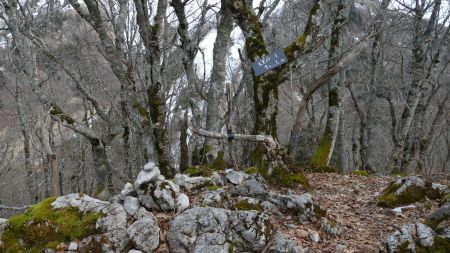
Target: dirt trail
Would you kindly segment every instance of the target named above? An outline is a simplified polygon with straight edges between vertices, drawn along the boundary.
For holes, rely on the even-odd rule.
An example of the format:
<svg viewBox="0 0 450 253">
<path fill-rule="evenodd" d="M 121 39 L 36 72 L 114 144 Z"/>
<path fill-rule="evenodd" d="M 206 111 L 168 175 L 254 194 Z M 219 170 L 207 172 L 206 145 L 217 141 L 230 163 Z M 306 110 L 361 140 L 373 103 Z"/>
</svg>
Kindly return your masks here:
<svg viewBox="0 0 450 253">
<path fill-rule="evenodd" d="M 389 209 L 384 209 L 377 206 L 376 196 L 395 178 L 388 177 L 345 175 L 330 173 L 313 173 L 307 175 L 308 179 L 315 190 L 312 194 L 316 203 L 320 205 L 322 209 L 326 209 L 328 217 L 343 230 L 339 235 L 334 236 L 326 234 L 320 227 L 320 221 L 313 224 L 303 225 L 294 222 L 288 217 L 284 220 L 278 222 L 279 228 L 292 239 L 296 239 L 301 245 L 309 247 L 314 252 L 338 252 L 337 245 L 340 244 L 341 252 L 386 252 L 382 244 L 386 237 L 404 224 L 418 222 L 423 222 L 425 216 L 433 212 L 437 207 L 437 203 L 432 203 L 432 207 L 428 209 L 422 204 L 418 204 L 416 209 L 405 211 L 400 215 L 396 214 Z M 308 234 L 313 231 L 317 231 L 320 236 L 320 241 L 316 243 L 309 239 Z"/>
</svg>

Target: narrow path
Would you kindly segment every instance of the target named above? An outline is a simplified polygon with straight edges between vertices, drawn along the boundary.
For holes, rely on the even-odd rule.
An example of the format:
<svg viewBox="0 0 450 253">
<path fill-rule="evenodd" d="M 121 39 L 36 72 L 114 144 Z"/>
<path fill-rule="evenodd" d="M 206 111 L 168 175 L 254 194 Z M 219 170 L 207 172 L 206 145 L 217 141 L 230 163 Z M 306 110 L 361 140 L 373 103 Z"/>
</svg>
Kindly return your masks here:
<svg viewBox="0 0 450 253">
<path fill-rule="evenodd" d="M 382 243 L 396 228 L 408 223 L 423 222 L 426 215 L 431 213 L 438 206 L 434 202 L 431 209 L 425 209 L 421 203 L 416 209 L 406 211 L 401 215 L 397 215 L 389 209 L 384 209 L 377 206 L 376 198 L 377 194 L 383 190 L 393 178 L 389 177 L 346 175 L 332 173 L 326 174 L 313 173 L 306 175 L 315 189 L 312 194 L 316 203 L 320 205 L 322 209 L 326 209 L 328 213 L 328 218 L 338 225 L 342 230 L 341 234 L 336 236 L 329 235 L 320 230 L 320 221 L 314 224 L 303 225 L 295 224 L 297 226 L 289 225 L 289 217 L 285 220 L 280 222 L 280 229 L 291 238 L 298 240 L 301 245 L 309 247 L 314 252 L 338 252 L 336 248 L 338 244 L 343 245 L 344 252 L 385 252 Z M 308 238 L 308 234 L 313 231 L 317 231 L 322 239 L 317 243 L 313 242 Z"/>
</svg>

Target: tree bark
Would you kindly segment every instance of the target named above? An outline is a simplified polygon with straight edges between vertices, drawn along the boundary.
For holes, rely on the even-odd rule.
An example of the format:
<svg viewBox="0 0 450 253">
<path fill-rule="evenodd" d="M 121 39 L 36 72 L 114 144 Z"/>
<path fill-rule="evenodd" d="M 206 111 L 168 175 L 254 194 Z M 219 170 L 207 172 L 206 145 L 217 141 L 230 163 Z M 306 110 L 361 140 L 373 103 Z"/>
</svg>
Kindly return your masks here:
<svg viewBox="0 0 450 253">
<path fill-rule="evenodd" d="M 328 108 L 327 119 L 324 133 L 318 147 L 310 161 L 310 165 L 314 167 L 324 167 L 328 166 L 332 155 L 338 134 L 340 117 L 340 88 L 341 86 L 342 78 L 338 73 L 338 76 L 330 81 L 328 88 L 329 89 L 328 96 Z M 350 9 L 353 4 L 353 0 L 340 0 L 338 4 L 336 17 L 333 23 L 329 49 L 329 54 L 328 69 L 335 65 L 340 57 L 341 51 L 342 29 L 349 15 Z"/>
<path fill-rule="evenodd" d="M 214 43 L 213 54 L 213 64 L 211 76 L 210 86 L 208 91 L 207 100 L 206 130 L 211 131 L 216 131 L 220 132 L 221 128 L 220 121 L 220 102 L 224 95 L 226 67 L 226 59 L 230 42 L 230 36 L 233 29 L 233 18 L 230 10 L 226 2 L 228 0 L 221 0 L 221 9 L 218 15 L 217 37 Z"/>
<path fill-rule="evenodd" d="M 188 111 L 186 110 L 180 123 L 180 170 L 182 171 L 189 167 L 189 150 L 187 140 L 188 136 L 187 132 L 188 128 Z"/>
</svg>

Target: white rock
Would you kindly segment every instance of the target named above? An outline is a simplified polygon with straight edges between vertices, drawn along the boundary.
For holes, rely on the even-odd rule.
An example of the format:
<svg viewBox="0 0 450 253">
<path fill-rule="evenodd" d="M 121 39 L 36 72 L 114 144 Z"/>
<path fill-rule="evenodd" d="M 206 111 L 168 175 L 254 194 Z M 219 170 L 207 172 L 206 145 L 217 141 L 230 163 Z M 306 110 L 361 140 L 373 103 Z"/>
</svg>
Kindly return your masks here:
<svg viewBox="0 0 450 253">
<path fill-rule="evenodd" d="M 127 253 L 142 253 L 142 251 L 132 249 L 133 250 L 131 250 Z"/>
<path fill-rule="evenodd" d="M 152 217 L 153 217 L 153 213 L 150 212 L 145 209 L 145 207 L 141 206 L 134 215 L 134 218 L 137 220 L 139 220 L 143 218 L 151 216 Z"/>
<path fill-rule="evenodd" d="M 240 184 L 245 180 L 247 175 L 243 173 L 232 170 L 227 172 L 226 177 L 228 181 L 235 185 L 239 185 Z"/>
<path fill-rule="evenodd" d="M 136 198 L 131 196 L 127 196 L 124 201 L 123 206 L 124 208 L 128 214 L 133 216 L 137 211 L 140 207 L 140 203 L 139 199 Z"/>
<path fill-rule="evenodd" d="M 143 184 L 149 183 L 155 181 L 160 175 L 160 170 L 157 168 L 154 169 L 150 171 L 143 171 L 145 170 L 140 171 L 137 177 L 137 179 L 135 183 L 135 187 L 136 189 L 140 187 Z"/>
<path fill-rule="evenodd" d="M 68 207 L 77 207 L 82 213 L 91 212 L 91 211 L 96 212 L 102 212 L 106 209 L 110 202 L 103 201 L 90 197 L 87 195 L 79 193 L 73 193 L 67 195 L 58 197 L 51 205 L 53 209 L 62 209 Z"/>
<path fill-rule="evenodd" d="M 177 212 L 179 212 L 183 211 L 189 207 L 190 201 L 187 195 L 183 193 L 177 197 L 176 206 Z"/>
<path fill-rule="evenodd" d="M 309 236 L 310 240 L 317 243 L 318 242 L 320 241 L 320 237 L 318 233 L 319 232 L 314 231 L 310 233 Z"/>
<path fill-rule="evenodd" d="M 74 251 L 78 250 L 78 243 L 74 242 L 70 242 L 68 249 L 70 251 Z"/>
<path fill-rule="evenodd" d="M 106 237 L 111 244 L 113 244 L 109 246 L 116 248 L 120 251 L 124 249 L 129 242 L 129 238 L 127 232 L 127 214 L 123 206 L 117 203 L 110 204 L 105 212 L 106 216 L 97 220 L 96 225 L 96 229 L 98 229 L 105 234 L 101 237 Z"/>
<path fill-rule="evenodd" d="M 160 230 L 156 222 L 156 218 L 145 217 L 145 218 L 139 220 L 135 222 L 128 228 L 127 232 L 135 247 L 136 248 L 145 252 L 152 252 L 158 248 L 160 240 Z"/>
<path fill-rule="evenodd" d="M 120 199 L 123 200 L 124 200 L 126 196 L 127 196 L 134 191 L 134 188 L 132 184 L 128 182 L 124 185 L 124 187 L 121 192 L 120 195 Z"/>
<path fill-rule="evenodd" d="M 431 247 L 434 243 L 434 238 L 436 235 L 434 231 L 429 227 L 421 223 L 417 223 L 416 226 L 416 234 L 420 244 L 425 247 Z"/>
<path fill-rule="evenodd" d="M 338 252 L 344 252 L 345 250 L 345 245 L 341 244 L 337 244 L 335 249 L 337 253 Z"/>
<path fill-rule="evenodd" d="M 450 190 L 448 186 L 436 183 L 432 183 L 432 187 L 433 189 L 438 191 L 444 194 L 446 194 L 450 193 Z"/>
<path fill-rule="evenodd" d="M 189 191 L 200 186 L 207 185 L 211 184 L 212 183 L 210 178 L 200 177 L 202 176 L 194 177 L 190 177 L 184 174 L 176 174 L 174 180 L 175 178 L 175 184 L 179 186 L 184 188 Z"/>
<path fill-rule="evenodd" d="M 159 169 L 158 168 L 154 162 L 151 161 L 146 164 L 144 166 L 143 170 L 149 172 L 155 169 Z"/>
</svg>

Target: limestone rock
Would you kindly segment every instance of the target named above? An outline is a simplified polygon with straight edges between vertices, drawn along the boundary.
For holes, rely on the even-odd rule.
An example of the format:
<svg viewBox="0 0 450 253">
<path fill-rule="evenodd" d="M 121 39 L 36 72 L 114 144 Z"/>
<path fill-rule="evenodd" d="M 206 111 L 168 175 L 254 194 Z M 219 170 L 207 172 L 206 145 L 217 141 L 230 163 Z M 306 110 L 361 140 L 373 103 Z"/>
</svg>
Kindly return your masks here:
<svg viewBox="0 0 450 253">
<path fill-rule="evenodd" d="M 73 193 L 67 195 L 58 197 L 51 205 L 53 209 L 62 209 L 68 207 L 75 207 L 79 209 L 81 213 L 94 212 L 101 212 L 105 211 L 110 202 L 103 201 L 93 198 L 81 193 Z"/>
<path fill-rule="evenodd" d="M 310 233 L 309 236 L 310 240 L 317 243 L 318 242 L 320 241 L 320 237 L 318 233 L 319 232 L 314 231 Z"/>
<path fill-rule="evenodd" d="M 275 204 L 280 208 L 291 212 L 297 215 L 298 221 L 302 224 L 308 223 L 315 216 L 314 211 L 314 206 L 311 194 L 306 193 L 299 195 L 292 194 L 286 195 L 271 192 L 270 194 L 269 201 Z"/>
<path fill-rule="evenodd" d="M 415 252 L 416 246 L 419 245 L 426 248 L 431 248 L 434 244 L 434 239 L 436 235 L 434 231 L 429 227 L 425 225 L 420 223 L 410 224 L 405 225 L 388 237 L 386 243 L 387 248 L 389 252 L 398 252 L 401 250 L 407 250 Z"/>
<path fill-rule="evenodd" d="M 134 187 L 131 183 L 127 182 L 124 186 L 124 187 L 121 192 L 119 196 L 119 197 L 121 200 L 125 200 L 125 198 L 134 192 Z"/>
<path fill-rule="evenodd" d="M 226 193 L 224 189 L 218 189 L 214 191 L 209 191 L 205 193 L 202 204 L 206 206 L 219 208 L 223 208 L 228 209 L 230 206 L 229 199 L 229 195 Z"/>
<path fill-rule="evenodd" d="M 427 217 L 427 224 L 433 224 L 436 226 L 438 226 L 441 222 L 446 220 L 450 220 L 450 202 L 447 202 L 439 208 L 433 213 Z"/>
<path fill-rule="evenodd" d="M 210 177 L 213 184 L 216 185 L 222 186 L 225 185 L 226 180 L 224 176 L 220 173 L 216 171 L 213 171 L 211 177 Z"/>
<path fill-rule="evenodd" d="M 255 179 L 256 178 L 252 178 L 250 179 L 245 181 L 231 189 L 230 194 L 234 195 L 257 198 L 259 199 L 263 199 L 267 198 L 268 194 L 265 185 Z"/>
<path fill-rule="evenodd" d="M 127 231 L 130 238 L 135 248 L 144 252 L 152 252 L 159 247 L 159 240 L 160 230 L 157 224 L 155 216 L 149 216 L 136 221 L 129 227 Z"/>
<path fill-rule="evenodd" d="M 185 211 L 177 215 L 169 224 L 168 238 L 169 246 L 172 252 L 178 252 L 182 253 L 191 252 L 231 252 L 253 252 L 263 250 L 274 233 L 273 227 L 268 217 L 251 211 L 233 211 L 225 209 L 206 207 L 196 207 Z"/>
<path fill-rule="evenodd" d="M 299 246 L 298 245 L 295 241 L 288 239 L 282 234 L 278 232 L 277 232 L 275 236 L 274 241 L 268 252 L 271 253 L 306 253 L 310 252 L 308 248 L 303 248 Z"/>
<path fill-rule="evenodd" d="M 321 229 L 325 232 L 331 235 L 337 235 L 341 233 L 341 228 L 330 222 L 327 218 L 323 217 L 321 219 Z"/>
<path fill-rule="evenodd" d="M 139 199 L 135 198 L 136 197 L 127 196 L 124 201 L 123 206 L 125 210 L 129 215 L 133 216 L 137 211 L 140 207 L 140 203 Z"/>
<path fill-rule="evenodd" d="M 138 190 L 138 197 L 142 205 L 149 209 L 159 211 L 176 211 L 176 200 L 178 196 L 180 191 L 179 186 L 168 180 L 164 180 L 162 181 L 158 181 L 153 184 L 148 185 L 145 190 Z"/>
<path fill-rule="evenodd" d="M 161 174 L 160 175 L 160 171 L 158 167 L 151 167 L 154 169 L 150 170 L 146 171 L 147 170 L 141 170 L 139 173 L 135 182 L 135 188 L 138 189 L 141 185 L 149 183 L 156 181 Z"/>
<path fill-rule="evenodd" d="M 159 169 L 154 162 L 150 161 L 148 163 L 144 165 L 143 170 L 147 172 L 150 172 L 154 170 L 159 170 Z"/>
<path fill-rule="evenodd" d="M 0 238 L 2 234 L 2 233 L 6 227 L 8 223 L 8 220 L 6 219 L 0 218 Z"/>
<path fill-rule="evenodd" d="M 226 177 L 229 182 L 235 185 L 239 185 L 240 184 L 246 179 L 247 175 L 244 173 L 239 172 L 232 170 L 227 170 L 226 173 Z"/>
<path fill-rule="evenodd" d="M 189 198 L 186 194 L 182 193 L 177 197 L 176 204 L 176 208 L 177 212 L 179 212 L 183 211 L 189 207 L 190 202 Z"/>
<path fill-rule="evenodd" d="M 120 251 L 128 244 L 129 238 L 127 232 L 127 214 L 123 206 L 117 203 L 113 203 L 108 206 L 106 212 L 106 216 L 98 220 L 95 227 L 104 233 L 103 235 L 107 238 L 113 248 L 117 249 Z"/>
<path fill-rule="evenodd" d="M 389 185 L 378 198 L 378 203 L 382 206 L 391 208 L 409 204 L 421 201 L 427 198 L 432 200 L 441 198 L 450 192 L 450 190 L 448 186 L 443 185 L 423 180 L 417 177 L 409 177 L 396 180 Z"/>
<path fill-rule="evenodd" d="M 152 213 L 146 210 L 145 207 L 143 207 L 141 206 L 134 215 L 134 218 L 137 220 L 142 219 L 146 217 L 154 217 Z"/>
<path fill-rule="evenodd" d="M 2 244 L 1 237 L 4 230 L 8 224 L 8 220 L 6 219 L 0 218 L 0 247 L 1 247 L 3 243 Z"/>
<path fill-rule="evenodd" d="M 186 190 L 190 191 L 197 188 L 200 188 L 207 185 L 212 185 L 212 182 L 210 178 L 203 177 L 199 176 L 195 177 L 190 177 L 184 174 L 176 174 L 175 177 L 175 183 L 181 187 L 184 187 Z"/>
<path fill-rule="evenodd" d="M 68 245 L 68 250 L 70 251 L 74 251 L 78 250 L 78 243 L 76 242 L 70 242 L 69 247 Z"/>
</svg>

